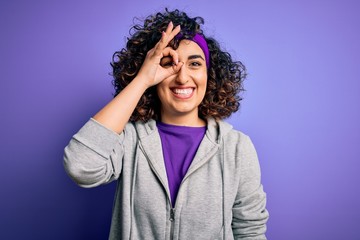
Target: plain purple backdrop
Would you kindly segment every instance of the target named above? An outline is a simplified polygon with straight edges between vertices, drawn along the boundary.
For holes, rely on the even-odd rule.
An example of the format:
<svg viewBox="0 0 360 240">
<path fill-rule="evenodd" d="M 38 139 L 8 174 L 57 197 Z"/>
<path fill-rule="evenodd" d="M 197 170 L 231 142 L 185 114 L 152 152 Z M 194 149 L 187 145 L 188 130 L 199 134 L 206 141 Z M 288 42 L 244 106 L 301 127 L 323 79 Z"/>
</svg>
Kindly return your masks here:
<svg viewBox="0 0 360 240">
<path fill-rule="evenodd" d="M 115 187 L 114 183 L 94 189 L 83 189 L 75 185 L 65 174 L 62 163 L 63 150 L 74 133 L 94 114 L 112 98 L 111 72 L 110 63 L 112 54 L 123 47 L 135 16 L 142 18 L 167 7 L 185 10 L 192 16 L 205 17 L 205 33 L 218 39 L 224 48 L 246 65 L 249 74 L 245 86 L 247 91 L 240 111 L 227 120 L 251 137 L 257 149 L 262 169 L 262 180 L 267 193 L 270 216 L 267 235 L 270 240 L 318 240 L 359 239 L 358 228 L 360 221 L 360 126 L 360 4 L 356 1 L 341 0 L 329 1 L 244 1 L 193 1 L 185 0 L 176 2 L 135 0 L 131 1 L 35 1 L 16 0 L 0 2 L 0 98 L 1 115 L 0 134 L 1 138 L 0 239 L 106 239 L 108 235 Z"/>
</svg>

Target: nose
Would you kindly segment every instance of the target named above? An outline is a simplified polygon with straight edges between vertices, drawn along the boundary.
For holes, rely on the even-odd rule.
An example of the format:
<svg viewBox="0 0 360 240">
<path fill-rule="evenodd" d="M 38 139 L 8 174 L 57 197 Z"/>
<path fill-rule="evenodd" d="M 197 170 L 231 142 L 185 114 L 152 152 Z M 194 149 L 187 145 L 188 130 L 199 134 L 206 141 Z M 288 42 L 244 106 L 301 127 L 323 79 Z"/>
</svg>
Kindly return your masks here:
<svg viewBox="0 0 360 240">
<path fill-rule="evenodd" d="M 189 80 L 189 75 L 188 75 L 186 67 L 183 65 L 178 72 L 176 77 L 175 80 L 176 83 L 182 85 L 186 84 Z"/>
</svg>

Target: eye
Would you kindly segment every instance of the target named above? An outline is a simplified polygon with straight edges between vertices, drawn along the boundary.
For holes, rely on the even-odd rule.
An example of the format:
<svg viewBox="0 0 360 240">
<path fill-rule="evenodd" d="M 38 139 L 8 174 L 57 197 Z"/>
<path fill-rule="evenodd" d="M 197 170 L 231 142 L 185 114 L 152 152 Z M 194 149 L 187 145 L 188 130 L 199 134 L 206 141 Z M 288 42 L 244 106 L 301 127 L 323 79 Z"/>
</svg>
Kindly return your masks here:
<svg viewBox="0 0 360 240">
<path fill-rule="evenodd" d="M 174 63 L 173 61 L 167 61 L 165 62 L 166 61 L 162 62 L 161 61 L 160 65 L 165 68 L 171 67 L 175 64 Z"/>
<path fill-rule="evenodd" d="M 161 59 L 160 64 L 161 66 L 165 68 L 172 67 L 174 64 L 173 59 L 169 57 L 165 57 Z"/>
<path fill-rule="evenodd" d="M 202 63 L 197 61 L 193 61 L 195 62 L 191 62 L 190 65 L 192 67 L 198 67 L 202 66 Z"/>
</svg>

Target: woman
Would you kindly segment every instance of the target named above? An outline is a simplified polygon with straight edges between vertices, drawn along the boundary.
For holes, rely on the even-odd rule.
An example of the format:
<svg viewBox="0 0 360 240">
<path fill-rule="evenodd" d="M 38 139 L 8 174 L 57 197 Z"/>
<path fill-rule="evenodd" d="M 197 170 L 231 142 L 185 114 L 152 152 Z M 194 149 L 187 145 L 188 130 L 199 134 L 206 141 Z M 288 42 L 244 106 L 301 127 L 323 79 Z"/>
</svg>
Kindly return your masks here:
<svg viewBox="0 0 360 240">
<path fill-rule="evenodd" d="M 245 76 L 244 66 L 239 62 L 233 62 L 230 55 L 220 49 L 219 45 L 214 39 L 205 37 L 200 27 L 204 20 L 200 17 L 192 18 L 177 10 L 171 11 L 167 11 L 147 17 L 143 25 L 133 26 L 135 30 L 124 49 L 115 53 L 112 62 L 116 95 L 113 99 L 81 128 L 65 149 L 64 164 L 68 173 L 77 184 L 84 187 L 92 187 L 118 180 L 110 234 L 110 239 L 265 239 L 266 224 L 268 213 L 265 207 L 266 197 L 260 182 L 260 170 L 255 150 L 249 137 L 234 129 L 222 120 L 238 110 L 240 99 L 237 94 L 242 91 L 242 82 Z"/>
</svg>

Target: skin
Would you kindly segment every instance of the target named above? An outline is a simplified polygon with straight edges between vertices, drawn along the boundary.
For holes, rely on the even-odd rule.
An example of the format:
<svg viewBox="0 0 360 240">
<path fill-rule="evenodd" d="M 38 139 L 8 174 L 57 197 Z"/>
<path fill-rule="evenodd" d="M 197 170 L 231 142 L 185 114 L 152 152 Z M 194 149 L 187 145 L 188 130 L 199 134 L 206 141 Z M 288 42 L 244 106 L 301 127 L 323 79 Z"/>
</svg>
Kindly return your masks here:
<svg viewBox="0 0 360 240">
<path fill-rule="evenodd" d="M 158 43 L 150 50 L 148 52 L 140 71 L 130 84 L 125 88 L 93 117 L 97 121 L 101 124 L 117 133 L 121 133 L 123 130 L 142 95 L 149 87 L 157 85 L 162 86 L 166 86 L 171 83 L 172 84 L 188 74 L 186 74 L 188 67 L 182 69 L 183 65 L 189 61 L 179 50 L 176 51 L 170 47 L 168 47 L 169 42 L 180 32 L 180 26 L 174 27 L 173 23 L 170 22 L 165 32 L 162 33 L 162 36 Z M 199 117 L 194 115 L 194 111 L 189 111 L 192 117 L 186 117 L 185 111 L 178 115 L 177 121 L 174 121 L 174 117 L 170 117 L 172 113 L 181 113 L 180 109 L 176 107 L 167 107 L 170 102 L 164 99 L 164 103 L 161 107 L 162 121 L 172 124 L 194 126 L 200 126 L 206 124 Z M 173 64 L 169 65 L 161 65 L 161 61 L 164 57 L 172 59 Z M 192 78 L 188 78 L 190 83 L 196 81 Z M 179 53 L 180 55 L 182 61 L 179 61 Z M 194 104 L 192 108 L 197 108 Z M 159 90 L 164 88 L 158 87 Z M 166 89 L 162 92 L 166 93 Z M 203 58 L 205 56 L 201 53 Z"/>
<path fill-rule="evenodd" d="M 198 117 L 198 107 L 202 101 L 205 95 L 207 82 L 207 72 L 205 58 L 203 51 L 195 42 L 188 40 L 182 40 L 176 50 L 179 59 L 183 64 L 179 71 L 165 79 L 157 85 L 157 93 L 161 102 L 161 121 L 169 124 L 191 126 L 204 126 L 205 122 Z M 171 56 L 165 56 L 160 63 L 164 68 L 171 67 L 173 62 Z"/>
</svg>

